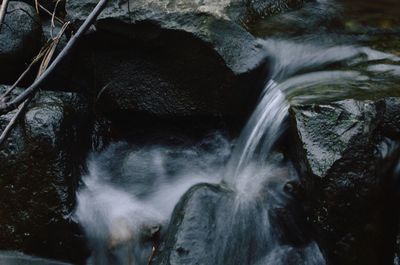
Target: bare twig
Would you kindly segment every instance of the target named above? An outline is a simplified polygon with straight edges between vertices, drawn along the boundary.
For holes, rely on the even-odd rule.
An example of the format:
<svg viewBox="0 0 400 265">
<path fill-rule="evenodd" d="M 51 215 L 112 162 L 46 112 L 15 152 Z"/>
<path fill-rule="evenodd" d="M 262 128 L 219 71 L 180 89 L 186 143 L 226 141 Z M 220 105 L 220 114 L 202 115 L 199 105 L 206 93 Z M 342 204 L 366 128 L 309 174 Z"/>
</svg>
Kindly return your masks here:
<svg viewBox="0 0 400 265">
<path fill-rule="evenodd" d="M 30 71 L 35 63 L 37 63 L 36 57 L 29 65 L 25 70 L 13 84 L 14 85 L 10 86 L 4 94 L 0 96 L 0 100 L 1 102 L 5 102 L 6 97 L 10 95 L 10 94 L 17 86 Z"/>
<path fill-rule="evenodd" d="M 29 98 L 25 100 L 23 104 L 20 105 L 17 112 L 14 116 L 10 121 L 0 136 L 0 146 L 2 146 L 8 137 L 9 134 L 24 111 L 29 104 L 31 100 L 31 98 Z"/>
<path fill-rule="evenodd" d="M 55 11 L 53 12 L 51 12 L 46 8 L 40 4 L 38 2 L 38 8 L 42 9 L 42 10 L 50 16 L 52 17 L 52 23 L 54 23 L 54 19 L 61 24 L 62 24 L 66 23 L 60 18 L 56 16 L 55 15 Z"/>
<path fill-rule="evenodd" d="M 55 27 L 55 25 L 54 21 L 56 17 L 56 14 L 58 6 L 61 0 L 57 0 L 57 1 L 54 8 L 52 15 L 52 17 L 51 22 L 53 27 Z"/>
<path fill-rule="evenodd" d="M 96 101 L 98 101 L 102 95 L 105 90 L 110 86 L 111 82 L 108 83 L 104 86 L 102 88 L 98 93 L 96 97 Z"/>
<path fill-rule="evenodd" d="M 1 27 L 3 23 L 6 13 L 9 1 L 10 0 L 3 0 L 0 8 L 0 30 L 1 32 Z"/>
<path fill-rule="evenodd" d="M 39 14 L 39 5 L 40 5 L 38 0 L 35 0 L 35 5 L 36 13 Z"/>
<path fill-rule="evenodd" d="M 42 84 L 51 74 L 56 68 L 68 55 L 72 49 L 83 35 L 90 27 L 95 21 L 98 16 L 105 7 L 109 0 L 100 0 L 94 9 L 84 22 L 75 35 L 73 35 L 64 48 L 51 64 L 35 82 L 28 88 L 22 93 L 13 100 L 9 102 L 5 103 L 0 102 L 0 115 L 2 115 L 17 108 L 21 104 L 29 97 L 37 91 Z"/>
<path fill-rule="evenodd" d="M 53 39 L 48 45 L 46 45 L 32 63 L 33 63 L 43 57 L 37 76 L 37 80 L 44 73 L 47 68 L 49 64 L 61 37 L 64 33 L 70 22 L 64 24 L 57 37 Z M 32 96 L 28 97 L 19 107 L 17 112 L 11 120 L 0 136 L 0 146 L 5 142 L 9 134 L 21 115 L 23 114 L 30 102 L 33 97 L 33 93 Z M 5 94 L 10 93 L 12 89 L 9 89 Z M 24 73 L 28 71 L 29 67 L 28 68 Z M 16 84 L 19 81 L 17 80 Z"/>
<path fill-rule="evenodd" d="M 148 259 L 148 261 L 147 265 L 151 265 L 152 261 L 152 260 L 154 257 L 156 251 L 156 247 L 153 245 L 151 254 L 150 255 Z"/>
<path fill-rule="evenodd" d="M 0 97 L 0 102 L 5 102 L 6 97 L 10 95 L 10 94 L 17 86 L 30 71 L 35 64 L 45 55 L 47 48 L 48 50 L 48 45 L 47 45 L 43 47 L 39 53 L 33 60 L 25 70 L 20 76 L 14 84 L 8 88 L 6 92 L 2 95 Z"/>
</svg>

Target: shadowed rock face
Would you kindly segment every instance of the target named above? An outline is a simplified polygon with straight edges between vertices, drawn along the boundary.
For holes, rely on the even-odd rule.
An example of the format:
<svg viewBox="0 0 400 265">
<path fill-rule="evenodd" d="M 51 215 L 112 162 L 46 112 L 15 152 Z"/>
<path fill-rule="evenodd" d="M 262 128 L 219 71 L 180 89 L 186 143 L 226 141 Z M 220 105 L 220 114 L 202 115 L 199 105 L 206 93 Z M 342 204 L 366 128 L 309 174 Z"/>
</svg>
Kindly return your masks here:
<svg viewBox="0 0 400 265">
<path fill-rule="evenodd" d="M 390 147 L 394 141 L 398 141 L 399 135 L 395 133 L 399 128 L 398 112 L 392 111 L 400 106 L 400 101 L 394 97 L 379 101 L 363 101 L 347 100 L 325 105 L 294 106 L 291 111 L 291 116 L 298 158 L 298 165 L 306 191 L 306 205 L 310 219 L 318 230 L 319 240 L 326 250 L 328 258 L 332 264 L 392 264 L 393 248 L 395 240 L 397 213 L 395 209 L 392 171 L 388 170 L 397 160 L 391 157 Z"/>
<path fill-rule="evenodd" d="M 86 122 L 77 95 L 70 93 L 41 92 L 32 102 L 26 114 L 13 130 L 0 151 L 0 231 L 0 249 L 16 249 L 35 254 L 66 259 L 75 259 L 84 249 L 74 229 L 67 219 L 72 208 L 74 193 L 79 171 L 80 158 L 85 152 L 82 142 L 86 140 L 82 132 Z M 15 113 L 14 111 L 0 117 L 0 127 L 2 131 Z"/>
<path fill-rule="evenodd" d="M 187 1 L 168 0 L 158 1 L 146 0 L 134 1 L 112 1 L 99 17 L 99 21 L 108 21 L 112 19 L 131 24 L 147 21 L 157 25 L 162 29 L 184 31 L 199 39 L 213 48 L 231 70 L 236 74 L 246 73 L 258 65 L 263 59 L 260 49 L 255 40 L 241 25 L 242 21 L 250 14 L 270 14 L 277 13 L 278 9 L 282 12 L 296 7 L 300 7 L 303 2 L 299 0 L 283 1 L 268 1 L 264 0 L 252 1 L 231 0 L 209 1 L 195 1 L 191 0 Z M 68 1 L 67 6 L 67 12 L 72 20 L 79 23 L 84 20 L 94 7 L 97 1 L 86 0 L 88 1 Z"/>
<path fill-rule="evenodd" d="M 98 110 L 113 118 L 125 116 L 124 120 L 137 113 L 161 117 L 211 116 L 217 117 L 226 116 L 241 119 L 247 115 L 252 107 L 262 84 L 262 73 L 267 54 L 255 38 L 241 26 L 249 14 L 267 12 L 275 5 L 293 7 L 291 3 L 279 4 L 283 1 L 239 1 L 235 0 L 213 1 L 142 1 L 111 1 L 97 21 L 96 30 L 85 42 L 86 47 L 79 52 L 77 67 L 85 70 L 77 70 L 79 79 L 85 79 L 96 99 Z M 77 26 L 84 20 L 98 1 L 68 1 L 66 9 L 68 15 Z"/>
<path fill-rule="evenodd" d="M 1 70 L 0 83 L 13 83 L 24 70 L 26 66 L 37 53 L 40 50 L 42 42 L 42 32 L 39 19 L 34 8 L 26 3 L 15 1 L 10 1 L 5 18 L 4 22 L 1 28 L 0 37 L 0 68 Z"/>
</svg>

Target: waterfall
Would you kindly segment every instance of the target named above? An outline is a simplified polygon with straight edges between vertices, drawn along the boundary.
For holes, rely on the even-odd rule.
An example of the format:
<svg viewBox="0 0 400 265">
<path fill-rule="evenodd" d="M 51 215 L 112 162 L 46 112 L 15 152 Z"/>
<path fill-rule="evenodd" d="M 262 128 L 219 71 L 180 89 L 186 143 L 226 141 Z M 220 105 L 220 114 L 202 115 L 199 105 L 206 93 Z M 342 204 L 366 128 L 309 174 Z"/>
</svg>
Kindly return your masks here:
<svg viewBox="0 0 400 265">
<path fill-rule="evenodd" d="M 296 198 L 285 190 L 288 184 L 298 182 L 298 177 L 289 160 L 280 153 L 274 151 L 274 146 L 286 130 L 286 120 L 290 104 L 316 101 L 349 96 L 357 90 L 347 91 L 341 87 L 362 87 L 383 81 L 378 78 L 382 60 L 398 61 L 397 57 L 362 47 L 348 46 L 329 46 L 306 42 L 292 42 L 280 40 L 260 41 L 270 55 L 270 72 L 256 108 L 231 151 L 231 142 L 219 134 L 191 147 L 180 147 L 156 145 L 144 147 L 132 146 L 126 143 L 115 143 L 102 152 L 93 154 L 89 160 L 87 173 L 83 178 L 83 184 L 77 195 L 78 204 L 74 216 L 77 221 L 83 228 L 93 251 L 91 262 L 95 264 L 133 264 L 146 265 L 154 247 L 147 238 L 160 237 L 160 227 L 167 226 L 174 207 L 184 193 L 193 185 L 204 182 L 218 184 L 233 192 L 233 199 L 220 207 L 224 209 L 224 215 L 217 219 L 213 233 L 218 240 L 213 257 L 216 265 L 267 265 L 284 265 L 294 261 L 306 265 L 325 265 L 324 258 L 317 244 L 302 234 L 303 226 L 297 226 L 298 218 L 296 213 L 288 212 L 286 221 L 292 226 L 293 237 L 300 238 L 296 244 L 289 244 L 282 233 L 279 211 L 297 205 Z M 327 89 L 315 93 L 314 88 L 322 85 Z"/>
</svg>

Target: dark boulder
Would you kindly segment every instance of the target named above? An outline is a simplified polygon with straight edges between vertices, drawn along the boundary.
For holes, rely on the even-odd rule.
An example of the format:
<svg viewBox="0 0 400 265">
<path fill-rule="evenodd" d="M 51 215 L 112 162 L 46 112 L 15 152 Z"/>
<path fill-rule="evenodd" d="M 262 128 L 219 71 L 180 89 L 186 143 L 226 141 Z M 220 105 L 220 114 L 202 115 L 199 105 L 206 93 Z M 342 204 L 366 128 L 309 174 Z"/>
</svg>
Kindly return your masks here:
<svg viewBox="0 0 400 265">
<path fill-rule="evenodd" d="M 215 255 L 213 255 L 215 252 L 216 233 L 215 229 L 218 217 L 218 207 L 225 194 L 220 187 L 204 184 L 200 184 L 190 189 L 179 202 L 175 209 L 167 232 L 166 233 L 166 238 L 159 247 L 158 251 L 153 263 L 159 265 L 171 265 L 169 264 L 179 265 L 200 264 L 198 265 L 216 264 Z"/>
<path fill-rule="evenodd" d="M 75 190 L 80 172 L 80 165 L 83 161 L 86 151 L 85 142 L 90 142 L 85 137 L 85 128 L 87 123 L 84 105 L 76 94 L 68 93 L 41 92 L 30 105 L 24 117 L 18 123 L 0 150 L 0 231 L 0 249 L 20 250 L 37 255 L 72 260 L 77 260 L 84 249 L 80 243 L 79 232 L 67 219 L 73 206 L 75 195 Z M 3 130 L 15 113 L 14 111 L 0 117 L 0 129 Z"/>
<path fill-rule="evenodd" d="M 307 228 L 298 218 L 300 210 L 293 204 L 293 198 L 280 197 L 279 193 L 284 193 L 282 180 L 278 179 L 266 185 L 261 191 L 259 195 L 250 201 L 242 200 L 238 194 L 221 186 L 206 184 L 200 184 L 193 187 L 185 194 L 175 208 L 169 227 L 161 241 L 152 264 L 159 265 L 182 265 L 197 264 L 202 265 L 219 264 L 321 264 L 311 261 L 308 252 L 319 253 L 317 247 L 310 243 Z M 279 197 L 279 202 L 275 200 L 275 196 Z M 316 256 L 316 260 L 321 260 Z"/>
<path fill-rule="evenodd" d="M 1 72 L 0 79 L 0 83 L 13 83 L 25 69 L 40 49 L 42 45 L 42 34 L 40 22 L 35 10 L 33 7 L 23 2 L 15 1 L 10 1 L 8 7 L 3 25 L 1 26 L 0 37 L 0 68 Z"/>
<path fill-rule="evenodd" d="M 82 75 L 74 80 L 86 79 L 88 85 L 96 98 L 98 110 L 111 116 L 121 118 L 125 121 L 131 119 L 133 114 L 145 114 L 161 117 L 214 116 L 229 116 L 234 117 L 247 114 L 257 97 L 258 89 L 262 84 L 256 81 L 262 79 L 262 66 L 266 56 L 264 50 L 257 40 L 242 27 L 241 22 L 249 11 L 248 5 L 243 1 L 223 1 L 200 3 L 196 1 L 142 1 L 112 1 L 100 16 L 96 24 L 96 31 L 89 36 L 76 56 L 78 61 L 76 69 L 80 66 L 82 70 L 76 70 Z M 67 2 L 66 9 L 69 16 L 76 25 L 80 25 L 98 1 L 72 1 Z"/>
<path fill-rule="evenodd" d="M 397 211 L 393 201 L 394 192 L 391 186 L 393 181 L 391 168 L 395 160 L 390 157 L 389 146 L 398 140 L 399 134 L 395 134 L 399 127 L 398 113 L 393 110 L 400 106 L 400 100 L 396 98 L 389 98 L 385 100 L 371 101 L 364 101 L 346 100 L 329 104 L 296 106 L 291 108 L 291 120 L 296 151 L 297 165 L 301 175 L 306 194 L 305 205 L 310 220 L 318 231 L 318 239 L 326 253 L 330 264 L 391 264 L 393 255 L 397 216 Z"/>
</svg>

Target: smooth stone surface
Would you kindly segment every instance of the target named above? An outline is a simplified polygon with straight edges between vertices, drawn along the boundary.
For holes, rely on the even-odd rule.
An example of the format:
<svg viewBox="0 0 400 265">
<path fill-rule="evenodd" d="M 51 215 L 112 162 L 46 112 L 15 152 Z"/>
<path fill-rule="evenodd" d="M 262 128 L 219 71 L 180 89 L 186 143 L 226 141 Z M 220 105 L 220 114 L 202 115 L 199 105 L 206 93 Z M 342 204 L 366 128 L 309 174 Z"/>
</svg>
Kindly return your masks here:
<svg viewBox="0 0 400 265">
<path fill-rule="evenodd" d="M 394 238 L 397 215 L 393 199 L 394 192 L 391 186 L 393 173 L 389 169 L 396 160 L 389 151 L 394 142 L 400 137 L 396 132 L 399 128 L 398 112 L 393 111 L 399 107 L 400 102 L 399 98 L 389 98 L 384 100 L 372 101 L 366 101 L 346 100 L 323 105 L 308 105 L 291 107 L 291 121 L 297 157 L 297 166 L 301 174 L 306 196 L 305 203 L 309 218 L 318 232 L 319 242 L 326 253 L 329 261 L 333 264 L 388 264 L 392 263 Z"/>
<path fill-rule="evenodd" d="M 196 116 L 230 117 L 241 121 L 251 110 L 263 84 L 261 80 L 265 77 L 267 54 L 262 46 L 243 26 L 246 17 L 270 10 L 276 5 L 289 7 L 293 4 L 280 4 L 286 1 L 241 1 L 235 0 L 213 1 L 181 1 L 167 0 L 161 1 L 141 0 L 139 1 L 112 1 L 101 14 L 96 24 L 96 30 L 87 39 L 84 46 L 77 55 L 76 70 L 74 80 L 85 80 L 81 86 L 89 89 L 96 98 L 96 109 L 114 120 L 121 120 L 125 123 L 133 121 L 135 115 L 146 115 L 164 118 L 178 118 Z M 78 1 L 67 1 L 66 9 L 68 16 L 78 26 L 91 11 L 97 2 L 92 0 Z"/>
<path fill-rule="evenodd" d="M 79 98 L 76 94 L 70 93 L 40 92 L 38 96 L 32 101 L 26 113 L 11 132 L 7 140 L 0 150 L 0 217 L 0 249 L 14 249 L 42 256 L 55 257 L 66 260 L 75 260 L 85 249 L 80 238 L 79 232 L 71 223 L 68 217 L 72 209 L 75 198 L 75 191 L 80 173 L 80 166 L 86 151 L 85 129 L 87 122 L 84 105 L 82 106 Z M 14 111 L 0 117 L 0 126 L 1 132 L 16 113 Z"/>
<path fill-rule="evenodd" d="M 0 79 L 0 83 L 13 83 L 25 69 L 32 59 L 40 50 L 42 43 L 42 32 L 39 18 L 36 13 L 35 9 L 31 6 L 23 2 L 15 1 L 10 1 L 0 33 L 0 66 L 1 72 Z"/>
</svg>

